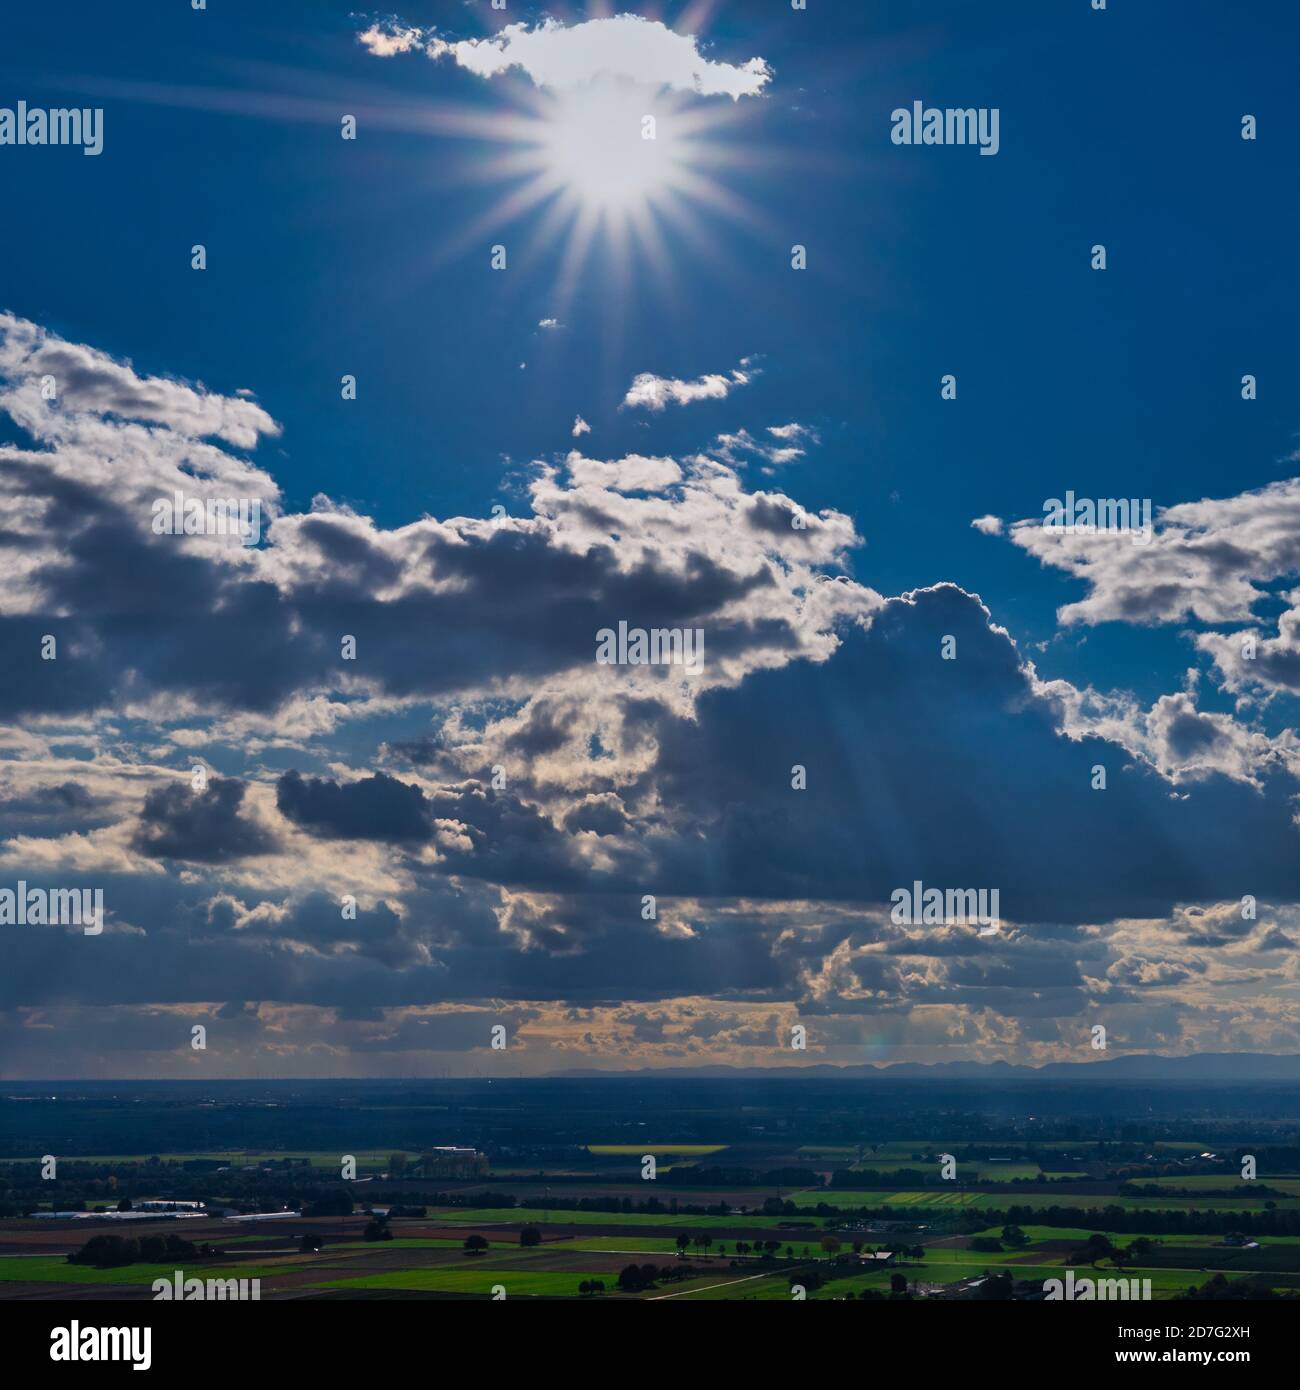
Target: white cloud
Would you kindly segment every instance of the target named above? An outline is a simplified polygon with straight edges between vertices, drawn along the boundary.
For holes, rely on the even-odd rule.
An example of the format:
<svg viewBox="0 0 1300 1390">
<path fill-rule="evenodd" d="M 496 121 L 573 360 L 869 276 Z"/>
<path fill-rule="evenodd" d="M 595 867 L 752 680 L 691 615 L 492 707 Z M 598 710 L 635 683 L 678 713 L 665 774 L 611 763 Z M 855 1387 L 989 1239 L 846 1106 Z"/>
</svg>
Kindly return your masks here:
<svg viewBox="0 0 1300 1390">
<path fill-rule="evenodd" d="M 1243 622 L 1251 619 L 1253 606 L 1263 595 L 1260 584 L 1300 571 L 1300 477 L 1232 497 L 1181 503 L 1160 510 L 1150 542 L 1136 545 L 1131 535 L 1120 532 L 1069 532 L 1031 520 L 1016 522 L 1009 539 L 1045 564 L 1065 571 L 1089 584 L 1087 597 L 1060 610 L 1058 616 L 1065 625 L 1120 621 L 1150 625 L 1193 619 L 1208 623 Z"/>
<path fill-rule="evenodd" d="M 573 437 L 577 438 L 585 434 L 591 433 L 591 426 L 580 415 L 576 415 L 571 432 Z"/>
<path fill-rule="evenodd" d="M 523 637 L 538 659 L 518 688 L 536 692 L 542 677 L 588 691 L 592 666 L 585 607 L 627 592 L 691 592 L 691 612 L 724 635 L 695 691 L 743 679 L 746 672 L 803 658 L 823 661 L 836 649 L 840 622 L 866 619 L 881 600 L 862 585 L 817 583 L 815 575 L 861 542 L 849 517 L 830 511 L 810 515 L 780 493 L 749 493 L 734 471 L 708 458 L 681 460 L 632 454 L 607 462 L 572 453 L 565 469 L 538 464 L 530 489 L 531 518 L 420 520 L 393 530 L 319 497 L 308 512 L 282 512 L 276 481 L 253 462 L 198 435 L 214 434 L 250 443 L 281 428 L 254 400 L 140 374 L 91 347 L 65 342 L 22 319 L 0 316 L 0 405 L 35 442 L 35 447 L 0 444 L 0 500 L 17 543 L 0 574 L 0 604 L 9 614 L 74 611 L 90 635 L 101 607 L 149 605 L 148 583 L 163 584 L 158 600 L 185 604 L 189 637 L 201 644 L 203 617 L 253 601 L 284 635 L 265 639 L 287 663 L 255 662 L 237 668 L 235 687 L 186 682 L 187 659 L 145 643 L 132 645 L 132 664 L 102 662 L 103 680 L 67 709 L 107 709 L 182 729 L 177 742 L 195 744 L 204 721 L 223 720 L 231 738 L 302 741 L 332 733 L 343 716 L 333 692 L 348 691 L 347 718 L 458 690 L 470 697 L 505 688 L 487 668 L 496 646 L 476 639 L 477 665 L 463 649 L 412 681 L 403 656 L 342 677 L 332 667 L 324 683 L 307 648 L 291 653 L 303 631 L 292 611 L 323 583 L 349 591 L 386 623 L 392 602 L 469 605 L 477 594 L 497 614 L 469 624 L 484 633 L 496 622 L 519 641 L 517 598 L 498 608 L 488 579 L 512 533 L 518 539 L 534 606 L 553 582 L 568 617 L 562 638 L 547 626 Z M 152 500 L 179 490 L 198 497 L 259 497 L 272 524 L 261 547 L 244 547 L 236 536 L 186 536 L 183 544 L 151 532 Z M 60 494 L 93 496 L 106 519 L 70 533 L 50 520 Z M 57 372 L 59 399 L 42 400 L 38 368 Z M 193 592 L 174 594 L 165 589 L 195 563 Z M 92 544 L 109 524 L 119 527 L 119 544 L 104 550 Z M 28 698 L 0 682 L 0 697 Z M 666 684 L 650 671 L 647 689 Z"/>
<path fill-rule="evenodd" d="M 732 466 L 745 466 L 745 455 L 754 456 L 769 465 L 761 471 L 770 476 L 775 468 L 795 461 L 805 455 L 806 450 L 795 443 L 772 445 L 755 438 L 748 430 L 743 428 L 735 432 L 724 432 L 717 437 L 712 447 L 714 453 Z M 767 431 L 781 440 L 802 439 L 814 444 L 821 442 L 817 433 L 809 427 L 792 424 L 784 426 L 769 426 Z"/>
<path fill-rule="evenodd" d="M 575 487 L 594 486 L 620 492 L 635 491 L 659 491 L 682 481 L 683 474 L 678 464 L 670 458 L 629 455 L 617 461 L 599 461 L 586 458 L 574 450 L 567 457 L 566 464 Z"/>
<path fill-rule="evenodd" d="M 1160 697 L 1146 709 L 1130 694 L 1106 694 L 1089 687 L 1080 689 L 1063 680 L 1034 681 L 1035 691 L 1055 704 L 1060 713 L 1062 730 L 1072 739 L 1098 737 L 1123 748 L 1155 769 L 1174 786 L 1195 782 L 1214 774 L 1259 787 L 1272 770 L 1283 767 L 1293 775 L 1300 774 L 1300 754 L 1293 731 L 1287 730 L 1273 737 L 1226 714 L 1198 709 L 1193 688 Z M 1194 687 L 1196 672 L 1189 672 L 1189 683 Z"/>
<path fill-rule="evenodd" d="M 375 57 L 389 57 L 410 51 L 423 45 L 425 41 L 424 31 L 416 27 L 404 26 L 394 21 L 376 23 L 357 36 L 359 41 Z"/>
<path fill-rule="evenodd" d="M 1253 627 L 1231 633 L 1211 632 L 1197 634 L 1194 639 L 1196 647 L 1213 660 L 1225 688 L 1236 693 L 1252 690 L 1300 694 L 1300 588 L 1279 595 L 1290 607 L 1279 615 L 1275 637 Z"/>
<path fill-rule="evenodd" d="M 748 367 L 751 359 L 746 358 L 729 374 L 709 374 L 690 381 L 660 377 L 648 372 L 638 374 L 631 384 L 622 403 L 623 408 L 642 408 L 657 412 L 661 411 L 670 403 L 685 405 L 708 399 L 724 399 L 738 387 L 748 384 L 757 373 Z"/>
<path fill-rule="evenodd" d="M 1118 622 L 1147 626 L 1195 622 L 1219 625 L 1253 623 L 1255 607 L 1272 592 L 1291 606 L 1279 615 L 1275 636 L 1258 628 L 1196 633 L 1193 644 L 1213 661 L 1223 686 L 1234 693 L 1300 691 L 1300 590 L 1276 593 L 1277 582 L 1300 574 L 1300 478 L 1291 478 L 1231 497 L 1185 502 L 1159 510 L 1149 541 L 1138 545 L 1125 533 L 1069 533 L 1031 519 L 1014 523 L 1008 538 L 1045 564 L 1065 571 L 1089 585 L 1085 597 L 1058 610 L 1058 620 L 1065 626 Z"/>
<path fill-rule="evenodd" d="M 806 441 L 815 444 L 820 443 L 820 439 L 816 430 L 811 427 L 795 422 L 784 425 L 767 426 L 767 433 L 780 440 L 787 443 L 794 443 Z"/>
<path fill-rule="evenodd" d="M 602 74 L 648 86 L 711 96 L 728 96 L 735 100 L 760 94 L 772 77 L 769 65 L 759 56 L 736 65 L 703 57 L 696 36 L 676 33 L 661 22 L 628 13 L 569 25 L 549 18 L 532 28 L 526 23 L 510 24 L 491 37 L 448 42 L 431 29 L 420 29 L 393 21 L 373 25 L 357 38 L 374 56 L 387 57 L 421 48 L 433 60 L 450 57 L 460 66 L 486 79 L 518 68 L 538 87 L 569 91 Z"/>
<path fill-rule="evenodd" d="M 560 326 L 558 320 L 554 318 L 544 318 L 538 322 L 538 328 L 544 330 L 552 330 L 556 329 Z"/>
<path fill-rule="evenodd" d="M 992 536 L 1003 535 L 1004 527 L 1003 519 L 991 514 L 972 519 L 970 526 L 985 535 Z"/>
<path fill-rule="evenodd" d="M 74 430 L 79 417 L 97 415 L 160 424 L 190 439 L 216 437 L 240 448 L 254 448 L 260 435 L 279 435 L 277 423 L 243 390 L 230 398 L 169 378 L 140 376 L 128 362 L 119 362 L 90 347 L 65 342 L 32 323 L 10 314 L 0 314 L 0 377 L 11 383 L 0 403 L 36 437 L 63 436 Z M 40 378 L 52 377 L 56 396 L 47 402 L 40 391 Z"/>
<path fill-rule="evenodd" d="M 0 607 L 11 613 L 32 611 L 40 602 L 44 579 L 58 563 L 66 537 L 52 522 L 54 489 L 87 489 L 112 497 L 143 529 L 150 528 L 154 500 L 181 492 L 188 498 L 259 498 L 266 523 L 279 512 L 279 490 L 272 477 L 249 461 L 211 441 L 218 439 L 245 449 L 254 447 L 261 436 L 278 437 L 281 426 L 244 392 L 227 396 L 169 378 L 140 376 L 130 365 L 87 346 L 65 341 L 30 322 L 0 313 L 0 411 L 9 415 L 39 447 L 30 449 L 0 443 L 0 501 L 13 542 L 0 573 Z M 243 568 L 255 564 L 255 552 L 230 535 L 199 535 L 187 539 L 222 563 Z M 52 377 L 55 397 L 46 400 L 41 381 Z M 32 487 L 35 475 L 45 475 L 49 487 Z"/>
</svg>

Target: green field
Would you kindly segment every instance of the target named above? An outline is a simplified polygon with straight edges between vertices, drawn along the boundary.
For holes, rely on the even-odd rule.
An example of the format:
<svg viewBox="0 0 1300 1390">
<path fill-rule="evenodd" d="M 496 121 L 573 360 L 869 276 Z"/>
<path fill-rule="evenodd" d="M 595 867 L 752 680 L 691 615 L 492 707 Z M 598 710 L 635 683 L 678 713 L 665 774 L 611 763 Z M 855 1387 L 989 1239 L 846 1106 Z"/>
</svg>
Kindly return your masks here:
<svg viewBox="0 0 1300 1390">
<path fill-rule="evenodd" d="M 177 1266 L 176 1261 L 166 1265 L 154 1264 L 140 1264 L 102 1269 L 69 1263 L 61 1257 L 0 1256 L 0 1280 L 9 1281 L 81 1284 L 146 1284 L 160 1278 L 173 1279 Z M 287 1265 L 249 1265 L 226 1267 L 191 1266 L 183 1271 L 187 1277 L 216 1278 L 265 1278 L 285 1271 Z"/>
<path fill-rule="evenodd" d="M 931 1163 L 939 1153 L 952 1153 L 962 1162 L 961 1155 L 968 1147 L 966 1141 L 951 1140 L 943 1142 L 916 1139 L 887 1141 L 874 1145 L 836 1145 L 816 1144 L 800 1146 L 797 1152 L 801 1158 L 833 1160 L 878 1167 L 887 1162 L 913 1166 L 924 1160 L 918 1156 L 929 1155 Z M 1030 1145 L 1009 1143 L 1004 1151 L 1018 1162 L 1031 1162 L 1035 1156 L 1073 1154 L 1089 1162 L 1113 1158 L 1109 1148 L 1100 1155 L 1094 1141 L 1035 1141 Z M 1160 1141 L 1146 1151 L 1159 1155 L 1165 1152 L 1182 1154 L 1204 1152 L 1205 1144 L 1189 1141 Z M 1001 1151 L 993 1147 L 994 1154 Z"/>
<path fill-rule="evenodd" d="M 587 1145 L 587 1151 L 596 1156 L 632 1156 L 651 1155 L 655 1156 L 672 1155 L 690 1158 L 702 1157 L 721 1152 L 728 1145 L 668 1144 L 645 1144 L 643 1145 Z"/>
<path fill-rule="evenodd" d="M 1221 1190 L 1236 1197 L 1255 1198 L 1259 1187 L 1266 1186 L 1289 1196 L 1300 1196 L 1300 1178 L 1283 1176 L 1271 1177 L 1261 1174 L 1253 1181 L 1243 1181 L 1237 1173 L 1230 1174 L 1185 1175 L 1138 1180 L 1141 1186 L 1151 1185 L 1160 1188 L 1183 1188 L 1191 1191 L 1212 1190 L 1217 1191 Z"/>
<path fill-rule="evenodd" d="M 1227 1197 L 1168 1199 L 1097 1194 L 1073 1194 L 1019 1193 L 1013 1190 L 997 1192 L 982 1192 L 966 1190 L 946 1191 L 933 1189 L 922 1191 L 892 1192 L 876 1194 L 881 1199 L 868 1205 L 914 1208 L 957 1206 L 1001 1210 L 1011 1206 L 1070 1207 L 1086 1210 L 1100 1210 L 1112 1206 L 1127 1211 L 1164 1211 L 1172 1209 L 1190 1209 L 1230 1211 L 1259 1210 L 1260 1200 L 1248 1201 Z M 1300 1209 L 1300 1198 L 1276 1198 L 1278 1210 Z"/>
<path fill-rule="evenodd" d="M 445 1225 L 479 1226 L 532 1224 L 544 1227 L 551 1224 L 568 1225 L 607 1225 L 681 1228 L 717 1230 L 738 1227 L 767 1229 L 778 1227 L 785 1217 L 718 1215 L 685 1216 L 668 1213 L 640 1213 L 548 1210 L 521 1208 L 475 1209 L 457 1208 L 440 1208 L 436 1210 L 436 1221 Z M 794 1231 L 791 1238 L 798 1238 L 803 1232 Z M 435 1219 L 432 1209 L 429 1220 Z"/>
<path fill-rule="evenodd" d="M 749 1276 L 740 1271 L 720 1272 L 716 1280 L 707 1282 L 715 1284 L 713 1288 L 705 1286 L 681 1294 L 682 1301 L 692 1300 L 741 1301 L 754 1300 L 791 1302 L 788 1274 Z M 809 1297 L 819 1297 L 819 1291 Z"/>
<path fill-rule="evenodd" d="M 595 1277 L 604 1280 L 607 1291 L 612 1289 L 617 1276 L 613 1274 L 593 1275 L 581 1272 L 523 1271 L 518 1269 L 482 1268 L 476 1265 L 469 1268 L 458 1266 L 392 1271 L 316 1283 L 311 1287 L 334 1289 L 384 1289 L 491 1295 L 495 1285 L 505 1286 L 506 1295 L 577 1296 L 579 1282 Z"/>
<path fill-rule="evenodd" d="M 595 1236 L 548 1242 L 543 1246 L 547 1250 L 567 1250 L 593 1252 L 612 1252 L 675 1254 L 677 1249 L 674 1238 L 665 1236 L 653 1237 L 630 1235 Z M 712 1253 L 717 1251 L 716 1241 Z"/>
<path fill-rule="evenodd" d="M 869 1204 L 894 1207 L 958 1207 L 986 1205 L 994 1205 L 1000 1209 L 1008 1203 L 1008 1199 L 999 1195 L 995 1202 L 986 1193 L 982 1199 L 980 1193 L 962 1189 L 944 1190 L 936 1189 L 924 1191 L 893 1191 L 877 1194 L 879 1201 Z"/>
</svg>

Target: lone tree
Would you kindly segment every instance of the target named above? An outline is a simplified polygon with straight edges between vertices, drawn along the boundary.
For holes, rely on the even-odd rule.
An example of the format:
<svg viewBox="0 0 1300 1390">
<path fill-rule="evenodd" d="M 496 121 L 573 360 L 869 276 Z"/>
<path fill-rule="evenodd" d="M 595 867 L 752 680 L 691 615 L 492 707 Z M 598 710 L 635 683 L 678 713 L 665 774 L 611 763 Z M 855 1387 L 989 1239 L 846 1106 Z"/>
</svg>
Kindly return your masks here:
<svg viewBox="0 0 1300 1390">
<path fill-rule="evenodd" d="M 468 1237 L 463 1244 L 463 1252 L 468 1255 L 481 1255 L 489 1249 L 489 1243 L 483 1236 L 475 1234 Z"/>
<path fill-rule="evenodd" d="M 1099 1233 L 1092 1233 L 1078 1253 L 1078 1258 L 1085 1260 L 1091 1265 L 1095 1266 L 1100 1260 L 1108 1257 L 1113 1254 L 1113 1244 L 1106 1235 Z"/>
<path fill-rule="evenodd" d="M 534 1247 L 540 1245 L 542 1238 L 540 1230 L 534 1226 L 526 1226 L 521 1229 L 519 1237 L 519 1244 L 523 1247 Z"/>
</svg>

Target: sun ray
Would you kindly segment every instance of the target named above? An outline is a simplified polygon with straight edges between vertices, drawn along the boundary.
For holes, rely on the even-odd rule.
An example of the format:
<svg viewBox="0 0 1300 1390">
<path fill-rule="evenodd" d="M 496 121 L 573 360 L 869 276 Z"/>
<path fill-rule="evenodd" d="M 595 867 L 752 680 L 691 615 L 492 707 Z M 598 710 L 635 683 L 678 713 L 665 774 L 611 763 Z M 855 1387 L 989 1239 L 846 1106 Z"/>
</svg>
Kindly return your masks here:
<svg viewBox="0 0 1300 1390">
<path fill-rule="evenodd" d="M 703 243 L 701 222 L 715 216 L 755 231 L 762 224 L 751 205 L 726 183 L 729 174 L 762 161 L 727 136 L 741 118 L 731 99 L 702 99 L 599 73 L 584 82 L 557 91 L 514 82 L 505 88 L 508 108 L 487 113 L 457 106 L 439 109 L 428 122 L 440 135 L 463 139 L 474 147 L 454 176 L 468 184 L 503 184 L 506 191 L 432 256 L 440 264 L 488 236 L 495 240 L 522 219 L 534 218 L 522 263 L 563 244 L 555 293 L 557 308 L 570 303 L 598 244 L 622 278 L 631 275 L 638 263 L 650 269 L 660 290 L 667 295 L 672 276 L 673 245 Z"/>
</svg>

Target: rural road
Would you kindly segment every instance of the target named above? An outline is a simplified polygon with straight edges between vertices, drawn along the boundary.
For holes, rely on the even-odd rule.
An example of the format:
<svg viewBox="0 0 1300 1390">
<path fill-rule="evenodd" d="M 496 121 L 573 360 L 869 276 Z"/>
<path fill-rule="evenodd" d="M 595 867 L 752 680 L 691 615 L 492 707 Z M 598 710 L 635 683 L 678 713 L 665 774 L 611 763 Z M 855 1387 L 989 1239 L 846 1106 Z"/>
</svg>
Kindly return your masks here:
<svg viewBox="0 0 1300 1390">
<path fill-rule="evenodd" d="M 660 1295 L 645 1301 L 658 1301 L 685 1296 L 689 1294 L 698 1293 L 767 1277 L 764 1273 L 751 1276 L 747 1276 L 741 1279 L 728 1281 L 724 1283 L 684 1290 L 679 1292 L 665 1295 Z"/>
</svg>

